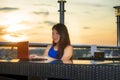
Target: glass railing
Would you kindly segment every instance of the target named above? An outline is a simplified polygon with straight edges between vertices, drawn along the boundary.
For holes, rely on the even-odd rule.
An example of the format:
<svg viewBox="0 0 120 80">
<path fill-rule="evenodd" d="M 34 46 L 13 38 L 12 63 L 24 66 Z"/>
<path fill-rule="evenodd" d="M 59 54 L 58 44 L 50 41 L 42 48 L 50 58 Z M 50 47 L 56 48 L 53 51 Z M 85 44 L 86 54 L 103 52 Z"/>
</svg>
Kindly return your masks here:
<svg viewBox="0 0 120 80">
<path fill-rule="evenodd" d="M 4 58 L 9 55 L 13 58 L 16 58 L 17 56 L 17 43 L 15 42 L 0 42 L 0 58 Z M 89 57 L 93 56 L 91 54 L 91 45 L 72 45 L 74 49 L 74 52 L 73 59 L 76 59 Z M 97 50 L 97 51 L 104 52 L 104 56 L 107 58 L 111 58 L 118 57 L 120 56 L 120 47 L 114 46 L 96 46 Z M 42 55 L 47 45 L 50 45 L 47 43 L 29 43 L 29 53 L 31 54 L 35 54 Z"/>
</svg>

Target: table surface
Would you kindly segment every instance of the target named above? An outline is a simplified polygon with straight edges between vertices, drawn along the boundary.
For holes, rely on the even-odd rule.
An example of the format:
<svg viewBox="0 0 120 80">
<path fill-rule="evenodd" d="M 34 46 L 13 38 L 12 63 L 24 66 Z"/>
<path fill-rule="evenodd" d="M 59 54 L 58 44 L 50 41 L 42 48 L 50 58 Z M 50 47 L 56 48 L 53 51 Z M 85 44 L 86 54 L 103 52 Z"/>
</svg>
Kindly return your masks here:
<svg viewBox="0 0 120 80">
<path fill-rule="evenodd" d="M 80 60 L 64 61 L 56 60 L 52 61 L 46 60 L 26 60 L 14 59 L 12 60 L 0 60 L 0 74 L 10 74 L 17 75 L 34 76 L 46 77 L 63 78 L 67 79 L 82 80 L 120 80 L 120 61 L 118 60 Z"/>
<path fill-rule="evenodd" d="M 4 59 L 0 60 L 0 63 L 6 63 L 4 62 L 11 63 L 15 63 L 22 62 L 35 63 L 41 63 L 54 64 L 62 64 L 60 63 L 65 64 L 72 64 L 85 65 L 87 64 L 90 65 L 98 64 L 96 65 L 101 64 L 111 65 L 109 64 L 113 65 L 117 65 L 115 64 L 120 65 L 120 60 L 86 60 L 88 59 L 82 60 L 70 60 L 66 61 L 58 60 L 51 60 L 53 61 L 49 60 L 51 61 L 44 59 L 46 60 L 40 59 L 31 59 L 33 60 L 24 59 L 20 60 L 22 59 L 18 59 L 6 60 L 2 60 Z"/>
</svg>

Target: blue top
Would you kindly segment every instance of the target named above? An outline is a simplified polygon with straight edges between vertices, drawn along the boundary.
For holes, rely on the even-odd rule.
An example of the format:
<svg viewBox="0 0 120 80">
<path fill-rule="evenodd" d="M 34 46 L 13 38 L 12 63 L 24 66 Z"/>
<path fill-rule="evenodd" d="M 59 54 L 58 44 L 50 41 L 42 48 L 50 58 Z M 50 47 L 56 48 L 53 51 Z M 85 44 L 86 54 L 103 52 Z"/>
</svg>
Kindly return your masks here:
<svg viewBox="0 0 120 80">
<path fill-rule="evenodd" d="M 49 56 L 53 58 L 56 58 L 58 53 L 58 51 L 53 49 L 55 48 L 52 46 L 49 51 L 48 53 L 48 57 Z"/>
</svg>

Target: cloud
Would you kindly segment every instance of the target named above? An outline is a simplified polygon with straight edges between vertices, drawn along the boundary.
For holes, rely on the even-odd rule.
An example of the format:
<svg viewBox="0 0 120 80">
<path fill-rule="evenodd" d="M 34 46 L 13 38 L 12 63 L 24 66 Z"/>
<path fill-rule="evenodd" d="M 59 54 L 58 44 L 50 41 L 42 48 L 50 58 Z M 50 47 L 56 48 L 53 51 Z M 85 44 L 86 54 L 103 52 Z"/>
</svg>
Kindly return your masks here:
<svg viewBox="0 0 120 80">
<path fill-rule="evenodd" d="M 44 21 L 44 23 L 49 25 L 52 26 L 55 24 L 56 24 L 56 22 L 48 21 Z"/>
<path fill-rule="evenodd" d="M 105 5 L 99 4 L 95 3 L 97 4 L 89 4 L 89 6 L 98 7 L 105 7 Z"/>
<path fill-rule="evenodd" d="M 90 29 L 90 27 L 83 27 L 83 29 Z"/>
<path fill-rule="evenodd" d="M 20 9 L 19 8 L 7 7 L 2 7 L 1 9 L 0 7 L 0 11 L 12 11 Z"/>
<path fill-rule="evenodd" d="M 41 15 L 41 14 L 45 15 L 49 15 L 49 12 L 47 11 L 45 12 L 37 11 L 32 12 L 37 15 Z"/>
<path fill-rule="evenodd" d="M 83 6 L 92 7 L 105 7 L 107 6 L 99 3 L 86 2 L 77 2 L 79 3 L 75 3 L 75 5 Z"/>
<path fill-rule="evenodd" d="M 17 37 L 15 38 L 20 37 L 24 34 L 18 33 L 11 33 L 10 36 L 13 37 Z"/>
</svg>

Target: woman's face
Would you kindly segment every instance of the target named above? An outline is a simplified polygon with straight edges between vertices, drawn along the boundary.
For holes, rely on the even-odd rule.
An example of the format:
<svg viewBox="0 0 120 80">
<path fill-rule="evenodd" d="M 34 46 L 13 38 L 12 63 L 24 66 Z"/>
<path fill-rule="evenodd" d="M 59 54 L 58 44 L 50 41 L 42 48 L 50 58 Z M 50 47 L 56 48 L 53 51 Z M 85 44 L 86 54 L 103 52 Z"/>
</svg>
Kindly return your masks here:
<svg viewBox="0 0 120 80">
<path fill-rule="evenodd" d="M 60 39 L 60 35 L 59 34 L 54 28 L 52 31 L 52 38 L 55 43 L 58 43 Z"/>
</svg>

